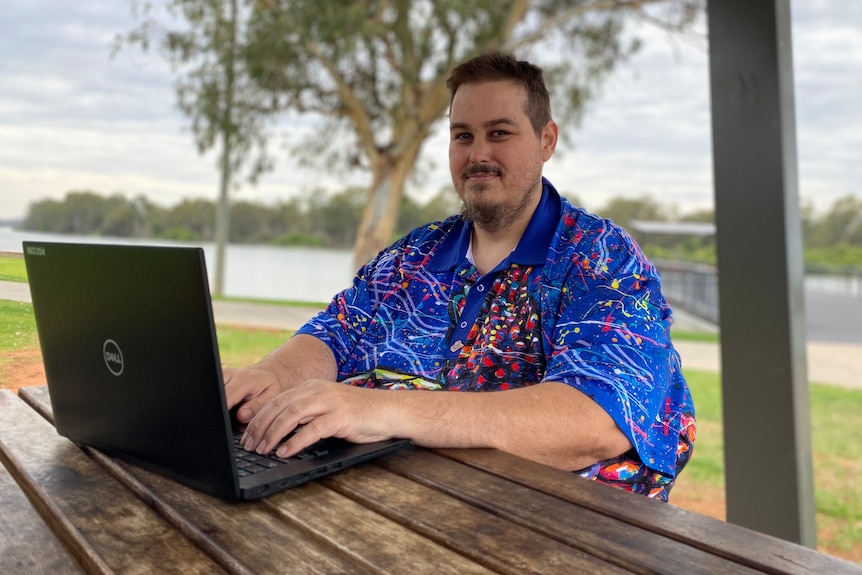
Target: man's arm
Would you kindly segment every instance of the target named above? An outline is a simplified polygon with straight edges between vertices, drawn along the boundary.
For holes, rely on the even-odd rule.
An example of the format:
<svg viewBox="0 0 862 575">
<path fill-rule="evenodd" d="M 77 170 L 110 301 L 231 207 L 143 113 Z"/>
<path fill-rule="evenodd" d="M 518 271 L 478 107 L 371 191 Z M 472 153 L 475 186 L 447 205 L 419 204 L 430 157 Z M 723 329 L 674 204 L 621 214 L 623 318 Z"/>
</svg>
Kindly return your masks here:
<svg viewBox="0 0 862 575">
<path fill-rule="evenodd" d="M 618 455 L 630 449 L 631 444 L 605 411 L 582 393 L 560 382 L 546 382 L 524 388 L 502 391 L 468 393 L 412 390 L 408 391 L 376 390 L 353 387 L 331 381 L 314 380 L 279 395 L 261 409 L 250 423 L 244 437 L 245 447 L 263 453 L 271 451 L 283 437 L 298 425 L 305 426 L 278 450 L 280 456 L 289 456 L 323 437 L 336 436 L 360 443 L 395 437 L 410 438 L 416 444 L 429 447 L 468 448 L 486 447 L 495 448 L 566 470 L 580 469 L 597 461 Z"/>
<path fill-rule="evenodd" d="M 335 380 L 337 376 L 337 367 L 335 359 L 328 346 L 315 337 L 300 334 L 293 337 L 252 366 L 245 368 L 224 368 L 224 377 L 227 405 L 229 409 L 238 404 L 244 403 L 236 415 L 240 422 L 247 422 L 270 400 L 277 395 L 311 379 Z"/>
<path fill-rule="evenodd" d="M 403 434 L 418 444 L 429 447 L 491 447 L 566 470 L 580 469 L 597 461 L 619 455 L 631 448 L 630 442 L 604 410 L 584 394 L 561 382 L 546 382 L 527 387 L 497 392 L 453 393 L 426 391 L 405 393 L 393 398 L 397 411 L 405 415 L 398 425 Z"/>
</svg>

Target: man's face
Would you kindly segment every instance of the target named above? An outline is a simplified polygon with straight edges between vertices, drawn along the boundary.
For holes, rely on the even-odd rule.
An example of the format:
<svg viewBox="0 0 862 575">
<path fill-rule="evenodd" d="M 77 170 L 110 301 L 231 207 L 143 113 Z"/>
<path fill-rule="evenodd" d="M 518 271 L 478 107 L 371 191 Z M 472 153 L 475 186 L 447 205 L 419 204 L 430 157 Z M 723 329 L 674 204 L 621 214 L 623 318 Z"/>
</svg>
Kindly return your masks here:
<svg viewBox="0 0 862 575">
<path fill-rule="evenodd" d="M 450 138 L 449 155 L 450 169 L 454 185 L 464 205 L 463 214 L 480 228 L 493 232 L 501 230 L 523 217 L 531 215 L 540 198 L 542 165 L 553 153 L 557 138 L 557 127 L 550 121 L 540 136 L 536 135 L 525 111 L 526 89 L 507 80 L 460 85 L 453 99 L 450 112 Z"/>
</svg>

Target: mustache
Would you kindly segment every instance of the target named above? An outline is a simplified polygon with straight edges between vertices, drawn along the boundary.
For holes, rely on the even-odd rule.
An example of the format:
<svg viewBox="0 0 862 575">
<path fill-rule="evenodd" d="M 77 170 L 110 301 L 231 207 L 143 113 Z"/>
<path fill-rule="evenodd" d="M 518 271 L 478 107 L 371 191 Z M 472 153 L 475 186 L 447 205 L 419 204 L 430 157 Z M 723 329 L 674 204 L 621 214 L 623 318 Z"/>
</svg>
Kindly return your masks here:
<svg viewBox="0 0 862 575">
<path fill-rule="evenodd" d="M 499 176 L 503 176 L 503 171 L 499 167 L 495 166 L 480 164 L 474 164 L 464 169 L 461 174 L 464 179 L 474 175 L 483 174 L 491 174 Z"/>
</svg>

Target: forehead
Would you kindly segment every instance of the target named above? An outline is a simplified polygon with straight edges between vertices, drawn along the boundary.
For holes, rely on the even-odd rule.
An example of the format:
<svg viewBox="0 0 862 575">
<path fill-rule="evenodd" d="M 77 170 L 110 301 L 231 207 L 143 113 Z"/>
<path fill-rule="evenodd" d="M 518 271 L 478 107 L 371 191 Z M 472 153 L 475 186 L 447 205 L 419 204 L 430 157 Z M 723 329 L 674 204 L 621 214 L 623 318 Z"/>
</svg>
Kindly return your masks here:
<svg viewBox="0 0 862 575">
<path fill-rule="evenodd" d="M 529 121 L 526 111 L 526 104 L 527 94 L 525 88 L 511 81 L 494 81 L 490 82 L 474 83 L 461 85 L 454 95 L 450 111 L 450 124 L 480 124 L 490 119 L 505 118 L 515 122 Z"/>
</svg>

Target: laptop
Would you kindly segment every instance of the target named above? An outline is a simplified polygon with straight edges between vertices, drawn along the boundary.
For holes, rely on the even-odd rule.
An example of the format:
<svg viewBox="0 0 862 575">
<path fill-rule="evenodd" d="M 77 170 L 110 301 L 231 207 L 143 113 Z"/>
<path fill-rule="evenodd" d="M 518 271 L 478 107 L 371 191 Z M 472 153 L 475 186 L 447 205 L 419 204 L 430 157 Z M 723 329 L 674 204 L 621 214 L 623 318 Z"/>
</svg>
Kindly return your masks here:
<svg viewBox="0 0 862 575">
<path fill-rule="evenodd" d="M 208 493 L 230 500 L 257 499 L 408 446 L 409 440 L 398 439 L 366 444 L 356 444 L 329 438 L 288 460 L 264 459 L 235 445 L 238 424 L 227 409 L 204 254 L 202 248 L 129 245 L 106 245 L 24 241 L 23 249 L 49 392 L 58 433 L 78 443 L 88 445 Z"/>
</svg>

